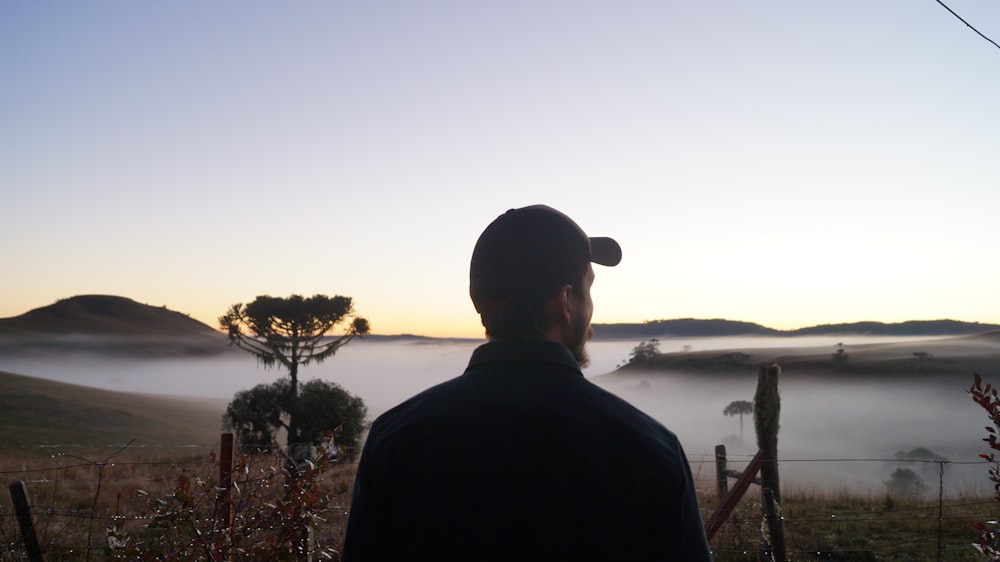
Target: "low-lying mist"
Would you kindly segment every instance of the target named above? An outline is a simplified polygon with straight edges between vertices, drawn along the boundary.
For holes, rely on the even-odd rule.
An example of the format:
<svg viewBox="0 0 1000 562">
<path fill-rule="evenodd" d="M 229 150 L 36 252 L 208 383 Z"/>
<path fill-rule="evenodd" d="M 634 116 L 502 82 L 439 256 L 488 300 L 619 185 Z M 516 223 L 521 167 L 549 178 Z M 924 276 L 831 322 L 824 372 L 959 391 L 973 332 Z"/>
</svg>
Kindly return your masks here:
<svg viewBox="0 0 1000 562">
<path fill-rule="evenodd" d="M 900 463 L 890 462 L 897 453 L 923 448 L 956 462 L 947 465 L 946 490 L 950 493 L 989 490 L 986 467 L 977 456 L 986 449 L 981 440 L 988 419 L 965 393 L 972 381 L 972 372 L 944 376 L 901 378 L 838 378 L 835 373 L 785 371 L 779 385 L 782 400 L 781 423 L 778 445 L 783 486 L 823 486 L 829 489 L 878 490 Z M 592 381 L 636 405 L 678 434 L 700 479 L 713 479 L 714 446 L 724 443 L 737 470 L 756 451 L 752 415 L 744 416 L 741 439 L 740 419 L 722 414 L 729 402 L 753 399 L 756 382 L 756 370 L 693 373 L 652 371 L 612 373 L 637 342 L 629 341 L 596 341 L 589 344 L 593 364 L 584 372 Z M 0 357 L 0 370 L 116 391 L 210 398 L 230 398 L 236 392 L 284 375 L 282 370 L 260 368 L 249 354 L 238 353 L 214 357 L 137 360 L 80 354 L 58 360 L 44 355 Z M 425 388 L 461 374 L 477 341 L 398 340 L 361 339 L 352 342 L 324 363 L 300 369 L 300 379 L 322 378 L 336 383 L 365 399 L 371 418 Z M 830 338 L 819 341 L 726 339 L 662 340 L 660 350 L 752 349 L 805 344 L 832 353 Z M 938 463 L 908 465 L 937 489 Z M 849 343 L 856 350 L 867 343 L 857 337 Z"/>
</svg>

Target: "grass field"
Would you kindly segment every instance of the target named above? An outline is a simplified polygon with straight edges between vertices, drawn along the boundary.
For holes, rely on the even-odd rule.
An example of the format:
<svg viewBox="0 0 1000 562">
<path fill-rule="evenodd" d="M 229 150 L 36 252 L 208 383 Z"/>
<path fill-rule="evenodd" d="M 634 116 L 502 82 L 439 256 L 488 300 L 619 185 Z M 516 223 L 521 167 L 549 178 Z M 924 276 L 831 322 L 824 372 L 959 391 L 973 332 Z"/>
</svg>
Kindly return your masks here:
<svg viewBox="0 0 1000 562">
<path fill-rule="evenodd" d="M 173 451 L 85 449 L 52 454 L 20 448 L 14 452 L 2 450 L 0 472 L 7 482 L 22 480 L 27 483 L 46 560 L 84 560 L 88 551 L 105 556 L 105 529 L 112 525 L 137 537 L 150 537 L 155 501 L 174 504 L 180 479 L 211 481 L 219 468 L 207 451 Z M 895 499 L 882 495 L 844 491 L 823 493 L 806 490 L 790 490 L 785 493 L 782 510 L 789 560 L 982 561 L 972 544 L 977 539 L 969 519 L 993 519 L 1000 516 L 999 506 L 989 497 L 951 498 L 940 505 L 934 496 L 920 499 Z M 751 488 L 728 522 L 710 543 L 717 561 L 762 561 L 765 548 L 759 490 Z M 338 551 L 343 541 L 355 467 L 351 464 L 336 466 L 325 474 L 322 488 L 330 499 L 314 529 L 320 543 Z M 23 551 L 9 545 L 19 542 L 8 496 L 0 504 L 0 536 L 6 544 L 3 560 L 24 560 Z M 703 512 L 707 518 L 717 501 L 706 492 L 710 485 L 701 482 Z M 273 460 L 259 459 L 251 473 L 258 473 Z"/>
<path fill-rule="evenodd" d="M 70 446 L 111 446 L 133 442 L 136 447 L 209 446 L 218 441 L 225 404 L 222 400 L 199 400 L 114 392 L 0 372 L 0 425 L 3 429 L 0 444 L 5 447 Z"/>
<path fill-rule="evenodd" d="M 19 448 L 0 450 L 0 472 L 8 485 L 22 481 L 28 492 L 37 535 L 48 562 L 59 560 L 73 561 L 111 558 L 107 533 L 113 529 L 115 537 L 127 537 L 129 542 L 159 540 L 198 551 L 192 544 L 201 541 L 213 544 L 226 534 L 217 518 L 219 469 L 216 451 L 185 449 L 170 450 L 89 448 L 57 449 L 50 451 Z M 245 470 L 238 470 L 233 505 L 234 518 L 245 549 L 249 550 L 280 534 L 266 527 L 284 514 L 284 507 L 275 510 L 267 506 L 280 505 L 286 493 L 282 459 L 274 456 L 248 458 Z M 325 472 L 318 488 L 323 497 L 313 539 L 318 548 L 339 550 L 342 543 L 355 469 L 353 465 L 335 466 Z M 28 560 L 14 514 L 11 496 L 5 494 L 0 504 L 0 538 L 3 542 L 0 560 Z M 160 559 L 160 555 L 177 549 L 165 548 L 158 554 L 156 548 L 148 548 L 142 558 L 125 554 L 123 559 Z M 196 555 L 178 559 L 204 559 Z"/>
</svg>

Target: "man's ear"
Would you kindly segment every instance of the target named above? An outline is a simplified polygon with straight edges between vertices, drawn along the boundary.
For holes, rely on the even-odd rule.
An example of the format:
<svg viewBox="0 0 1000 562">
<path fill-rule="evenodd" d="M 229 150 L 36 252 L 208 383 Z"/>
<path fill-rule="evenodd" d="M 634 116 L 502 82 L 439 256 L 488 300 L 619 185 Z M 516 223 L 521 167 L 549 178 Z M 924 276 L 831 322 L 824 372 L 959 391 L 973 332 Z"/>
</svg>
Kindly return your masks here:
<svg viewBox="0 0 1000 562">
<path fill-rule="evenodd" d="M 567 284 L 562 287 L 554 300 L 555 310 L 555 317 L 559 325 L 568 326 L 572 323 L 573 315 L 573 308 L 574 304 L 572 299 L 573 291 L 572 286 Z"/>
</svg>

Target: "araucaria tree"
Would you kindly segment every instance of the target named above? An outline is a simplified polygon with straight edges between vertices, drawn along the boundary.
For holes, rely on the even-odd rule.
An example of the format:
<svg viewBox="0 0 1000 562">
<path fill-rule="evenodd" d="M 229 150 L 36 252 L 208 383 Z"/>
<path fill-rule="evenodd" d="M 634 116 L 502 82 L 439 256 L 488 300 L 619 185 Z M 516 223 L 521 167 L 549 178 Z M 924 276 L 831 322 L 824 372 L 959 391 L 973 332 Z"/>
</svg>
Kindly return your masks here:
<svg viewBox="0 0 1000 562">
<path fill-rule="evenodd" d="M 353 303 L 351 297 L 318 295 L 307 298 L 297 295 L 284 298 L 262 295 L 249 304 L 238 303 L 231 306 L 226 314 L 219 318 L 220 327 L 227 332 L 231 344 L 251 353 L 265 368 L 280 365 L 288 370 L 288 385 L 260 385 L 242 396 L 244 402 L 257 402 L 263 412 L 255 412 L 255 418 L 230 417 L 232 412 L 252 413 L 257 407 L 249 404 L 235 404 L 242 399 L 240 393 L 227 410 L 226 422 L 244 436 L 255 435 L 259 438 L 273 439 L 273 430 L 263 427 L 275 423 L 286 430 L 289 453 L 297 457 L 295 450 L 297 444 L 310 445 L 315 440 L 314 427 L 304 431 L 307 419 L 315 414 L 314 408 L 326 407 L 300 396 L 298 372 L 300 366 L 321 362 L 330 357 L 355 337 L 369 332 L 368 320 L 354 315 Z M 347 324 L 345 333 L 336 337 L 328 334 L 343 323 Z M 274 400 L 280 404 L 280 412 L 273 409 Z"/>
<path fill-rule="evenodd" d="M 752 413 L 753 407 L 751 402 L 742 400 L 732 402 L 724 408 L 723 415 L 731 416 L 740 415 L 740 427 L 741 431 L 740 438 L 743 439 L 743 415 L 747 415 Z"/>
</svg>

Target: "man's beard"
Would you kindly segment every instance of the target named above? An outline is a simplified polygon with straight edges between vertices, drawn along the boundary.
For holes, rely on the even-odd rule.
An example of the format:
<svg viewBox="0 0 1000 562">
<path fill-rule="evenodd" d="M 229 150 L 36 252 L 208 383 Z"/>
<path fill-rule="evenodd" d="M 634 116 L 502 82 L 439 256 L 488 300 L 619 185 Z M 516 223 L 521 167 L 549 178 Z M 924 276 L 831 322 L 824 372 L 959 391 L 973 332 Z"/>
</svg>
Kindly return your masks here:
<svg viewBox="0 0 1000 562">
<path fill-rule="evenodd" d="M 593 329 L 589 322 L 580 321 L 578 326 L 574 326 L 574 331 L 570 336 L 567 346 L 573 354 L 582 369 L 590 365 L 590 359 L 586 344 L 593 336 Z"/>
</svg>

